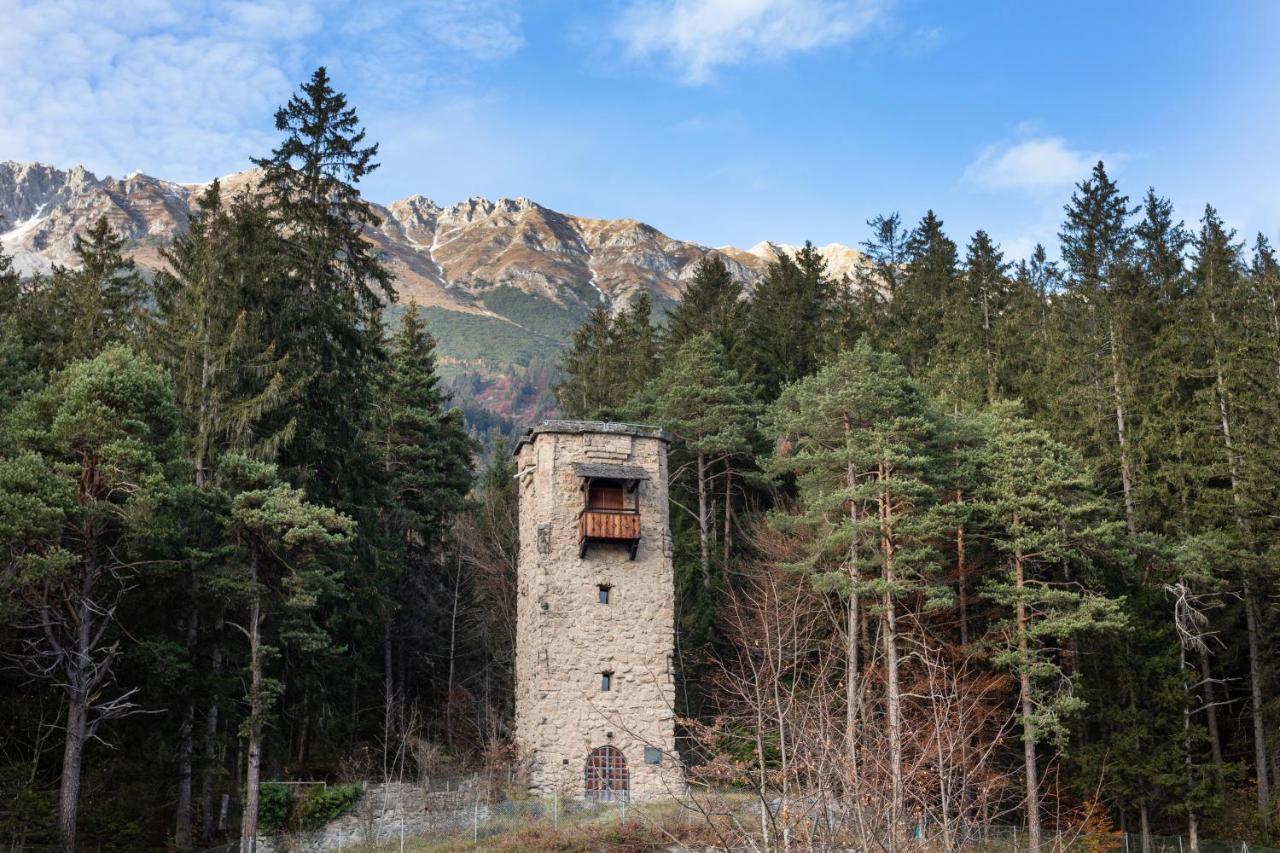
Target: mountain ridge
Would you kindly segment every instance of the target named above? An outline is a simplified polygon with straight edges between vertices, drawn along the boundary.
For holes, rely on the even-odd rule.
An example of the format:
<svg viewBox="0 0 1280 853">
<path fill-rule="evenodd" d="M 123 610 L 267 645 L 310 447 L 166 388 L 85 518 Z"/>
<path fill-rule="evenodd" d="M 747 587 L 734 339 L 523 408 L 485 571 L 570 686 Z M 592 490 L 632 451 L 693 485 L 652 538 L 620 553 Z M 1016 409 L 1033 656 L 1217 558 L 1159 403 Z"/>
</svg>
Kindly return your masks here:
<svg viewBox="0 0 1280 853">
<path fill-rule="evenodd" d="M 445 206 L 417 192 L 385 205 L 371 203 L 382 223 L 366 230 L 389 268 L 401 303 L 415 302 L 430 314 L 445 355 L 467 361 L 469 356 L 484 357 L 484 348 L 464 339 L 448 341 L 448 329 L 475 338 L 478 327 L 500 322 L 528 337 L 494 359 L 524 363 L 535 353 L 550 355 L 590 310 L 602 306 L 615 313 L 641 292 L 650 293 L 659 312 L 674 303 L 702 257 L 718 253 L 732 272 L 752 288 L 779 252 L 793 253 L 797 247 L 766 241 L 745 250 L 729 246 L 714 248 L 669 236 L 654 226 L 633 218 L 597 219 L 556 211 L 526 197 L 470 197 Z M 73 262 L 73 239 L 101 215 L 126 238 L 129 255 L 145 270 L 162 268 L 161 250 L 186 228 L 197 196 L 210 182 L 196 184 L 167 181 L 136 170 L 122 178 L 100 177 L 79 165 L 65 170 L 47 164 L 0 161 L 0 245 L 25 275 Z M 858 250 L 835 243 L 819 248 L 833 276 L 854 275 L 867 261 Z M 251 169 L 219 178 L 227 193 L 254 190 L 258 171 Z"/>
</svg>

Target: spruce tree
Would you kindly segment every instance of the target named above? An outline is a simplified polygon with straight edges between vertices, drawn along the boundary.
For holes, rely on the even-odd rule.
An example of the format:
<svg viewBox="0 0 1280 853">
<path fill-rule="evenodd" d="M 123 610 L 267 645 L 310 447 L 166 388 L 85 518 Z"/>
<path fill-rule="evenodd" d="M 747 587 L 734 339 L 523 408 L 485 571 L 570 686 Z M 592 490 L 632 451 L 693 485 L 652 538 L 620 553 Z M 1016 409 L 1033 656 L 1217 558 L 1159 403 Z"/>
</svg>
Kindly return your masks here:
<svg viewBox="0 0 1280 853">
<path fill-rule="evenodd" d="M 263 297 L 270 296 L 280 243 L 258 202 L 247 196 L 229 207 L 223 202 L 220 184 L 215 180 L 198 200 L 187 231 L 162 253 L 170 268 L 157 275 L 154 285 L 155 301 L 147 342 L 158 361 L 169 369 L 182 419 L 194 493 L 181 502 L 186 511 L 181 600 L 174 603 L 184 616 L 176 621 L 174 643 L 186 649 L 188 678 L 182 688 L 175 843 L 179 850 L 193 849 L 192 828 L 196 706 L 200 702 L 205 712 L 203 785 L 211 801 L 214 780 L 213 735 L 224 699 L 216 683 L 225 656 L 225 602 L 208 591 L 205 577 L 225 555 L 218 497 L 205 494 L 212 485 L 212 473 L 225 453 L 235 452 L 270 458 L 289 436 L 293 421 L 276 424 L 274 433 L 263 428 L 287 400 L 286 364 L 275 356 L 273 343 L 264 340 Z M 209 660 L 213 678 L 205 680 L 200 661 Z"/>
<path fill-rule="evenodd" d="M 651 324 L 652 299 L 643 292 L 626 308 L 612 318 L 604 308 L 594 309 L 574 334 L 569 348 L 562 357 L 560 367 L 563 379 L 554 389 L 563 414 L 573 418 L 600 419 L 616 417 L 632 397 L 641 390 L 657 371 L 659 346 L 656 332 Z"/>
<path fill-rule="evenodd" d="M 362 442 L 371 403 L 376 364 L 382 357 L 381 310 L 393 297 L 390 274 L 363 233 L 379 221 L 371 205 L 360 197 L 356 184 L 376 168 L 377 144 L 364 145 L 366 135 L 345 96 L 332 88 L 327 72 L 322 66 L 276 114 L 276 127 L 284 137 L 269 157 L 253 161 L 263 171 L 260 186 L 269 200 L 270 217 L 283 240 L 280 275 L 289 287 L 273 310 L 270 337 L 279 344 L 279 354 L 289 359 L 295 382 L 304 392 L 281 418 L 296 422 L 296 434 L 283 451 L 282 462 L 291 475 L 322 501 L 352 506 L 365 500 L 372 460 Z"/>
<path fill-rule="evenodd" d="M 969 243 L 963 269 L 957 280 L 954 295 L 943 303 L 943 315 L 937 334 L 937 344 L 928 357 L 927 385 L 944 400 L 959 405 L 977 406 L 1004 398 L 1009 390 L 1004 353 L 1022 342 L 1006 339 L 1005 322 L 1011 296 L 1003 254 L 984 231 L 979 230 Z"/>
<path fill-rule="evenodd" d="M 1276 451 L 1272 430 L 1278 413 L 1271 397 L 1258 393 L 1270 387 L 1268 348 L 1258 346 L 1259 313 L 1255 309 L 1242 250 L 1234 232 L 1226 228 L 1214 207 L 1207 205 L 1194 244 L 1192 275 L 1198 317 L 1203 331 L 1202 368 L 1208 385 L 1200 390 L 1201 412 L 1215 451 L 1216 469 L 1201 490 L 1202 513 L 1216 505 L 1226 511 L 1219 516 L 1225 523 L 1219 528 L 1236 536 L 1240 552 L 1249 556 L 1236 564 L 1244 614 L 1258 811 L 1264 826 L 1269 818 L 1272 773 L 1268 761 L 1263 677 L 1266 637 L 1261 602 L 1269 598 L 1272 577 L 1266 559 L 1276 522 L 1270 509 L 1277 498 L 1276 481 L 1270 462 Z"/>
<path fill-rule="evenodd" d="M 1098 476 L 1106 486 L 1117 481 L 1129 531 L 1138 532 L 1139 523 L 1136 499 L 1136 454 L 1133 444 L 1138 396 L 1136 356 L 1145 342 L 1130 334 L 1126 313 L 1130 306 L 1125 297 L 1132 293 L 1136 272 L 1134 257 L 1134 233 L 1129 221 L 1133 212 L 1100 161 L 1094 168 L 1091 177 L 1081 182 L 1066 209 L 1067 218 L 1059 235 L 1068 272 L 1063 293 L 1059 300 L 1061 321 L 1059 351 L 1067 355 L 1066 392 L 1062 399 L 1063 428 L 1076 448 L 1089 448 L 1098 460 Z"/>
<path fill-rule="evenodd" d="M 755 287 L 747 313 L 747 339 L 750 350 L 747 377 L 759 385 L 765 399 L 773 399 L 783 386 L 810 374 L 819 367 L 821 360 L 835 348 L 835 287 L 827 274 L 825 263 L 811 243 L 807 242 L 793 257 L 781 253 L 769 266 L 764 279 Z"/>
<path fill-rule="evenodd" d="M 688 341 L 701 334 L 710 333 L 716 336 L 717 342 L 732 364 L 738 364 L 745 337 L 743 328 L 746 306 L 742 284 L 734 278 L 720 254 L 708 254 L 698 264 L 691 279 L 681 294 L 679 301 L 666 315 L 666 326 L 662 338 L 663 353 L 667 358 L 676 352 Z"/>
<path fill-rule="evenodd" d="M 48 302 L 52 312 L 50 333 L 55 342 L 53 348 L 54 366 L 63 366 L 73 361 L 94 356 L 112 343 L 136 342 L 141 331 L 144 301 L 146 296 L 145 284 L 133 261 L 124 256 L 125 239 L 113 230 L 103 215 L 95 221 L 85 236 L 73 235 L 73 250 L 76 260 L 74 268 L 56 267 L 49 283 Z"/>
<path fill-rule="evenodd" d="M 904 248 L 906 261 L 902 275 L 901 285 L 889 306 L 889 332 L 892 341 L 891 348 L 913 375 L 925 375 L 942 329 L 946 309 L 956 298 L 956 283 L 959 275 L 956 244 L 943 233 L 943 222 L 930 209 L 907 238 Z"/>
</svg>

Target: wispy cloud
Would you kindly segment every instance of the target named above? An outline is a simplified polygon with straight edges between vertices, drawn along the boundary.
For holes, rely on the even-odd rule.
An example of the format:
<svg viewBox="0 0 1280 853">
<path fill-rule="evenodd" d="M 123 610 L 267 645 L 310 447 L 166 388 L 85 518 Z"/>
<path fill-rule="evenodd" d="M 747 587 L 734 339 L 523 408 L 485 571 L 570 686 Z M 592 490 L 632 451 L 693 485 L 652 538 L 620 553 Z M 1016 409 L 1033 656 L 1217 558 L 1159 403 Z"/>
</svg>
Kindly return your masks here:
<svg viewBox="0 0 1280 853">
<path fill-rule="evenodd" d="M 986 147 L 967 169 L 964 176 L 966 181 L 986 189 L 1006 190 L 1010 189 L 1036 191 L 1060 188 L 1085 178 L 1094 164 L 1100 159 L 1114 160 L 1115 157 L 1071 147 L 1064 138 L 1053 136 L 1037 136 L 1029 138 L 1003 141 Z"/>
<path fill-rule="evenodd" d="M 121 174 L 137 167 L 168 178 L 199 180 L 246 166 L 249 155 L 266 153 L 275 136 L 269 116 L 316 64 L 328 64 L 348 91 L 353 81 L 398 80 L 401 88 L 431 77 L 424 67 L 500 59 L 520 49 L 523 42 L 517 0 L 434 0 L 406 9 L 397 3 L 362 3 L 355 18 L 350 5 L 333 0 L 244 0 L 212 4 L 195 0 L 20 0 L 2 3 L 4 22 L 0 33 L 0 156 L 42 160 L 63 166 L 82 163 L 101 173 Z M 401 44 L 404 50 L 379 51 L 383 45 Z"/>
<path fill-rule="evenodd" d="M 709 82 L 720 68 L 761 60 L 774 60 L 828 46 L 846 43 L 868 32 L 884 15 L 889 0 L 632 0 L 613 24 L 613 34 L 634 58 L 656 58 L 670 65 L 685 83 L 696 85 Z"/>
</svg>

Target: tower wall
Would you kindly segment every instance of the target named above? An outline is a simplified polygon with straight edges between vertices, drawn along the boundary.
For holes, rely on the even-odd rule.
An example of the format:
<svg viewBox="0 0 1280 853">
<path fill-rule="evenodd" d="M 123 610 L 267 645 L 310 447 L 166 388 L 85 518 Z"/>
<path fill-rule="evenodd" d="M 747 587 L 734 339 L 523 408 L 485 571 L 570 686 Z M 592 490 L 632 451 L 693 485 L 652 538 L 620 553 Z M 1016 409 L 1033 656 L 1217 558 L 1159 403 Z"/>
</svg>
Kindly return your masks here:
<svg viewBox="0 0 1280 853">
<path fill-rule="evenodd" d="M 673 680 L 674 596 L 667 494 L 667 442 L 665 434 L 652 427 L 565 421 L 545 423 L 523 439 L 516 450 L 520 523 L 516 648 L 516 738 L 528 771 L 531 791 L 583 797 L 586 761 L 593 748 L 611 746 L 623 752 L 629 772 L 631 799 L 652 799 L 681 791 L 682 779 L 674 749 L 674 684 Z M 647 477 L 637 485 L 641 533 L 634 560 L 626 543 L 592 542 L 584 558 L 579 555 L 579 516 L 584 506 L 583 464 L 640 467 Z M 601 691 L 601 673 L 613 672 L 611 690 Z M 610 586 L 610 603 L 599 603 L 599 585 Z M 646 746 L 651 760 L 660 754 L 660 764 L 646 763 Z"/>
</svg>

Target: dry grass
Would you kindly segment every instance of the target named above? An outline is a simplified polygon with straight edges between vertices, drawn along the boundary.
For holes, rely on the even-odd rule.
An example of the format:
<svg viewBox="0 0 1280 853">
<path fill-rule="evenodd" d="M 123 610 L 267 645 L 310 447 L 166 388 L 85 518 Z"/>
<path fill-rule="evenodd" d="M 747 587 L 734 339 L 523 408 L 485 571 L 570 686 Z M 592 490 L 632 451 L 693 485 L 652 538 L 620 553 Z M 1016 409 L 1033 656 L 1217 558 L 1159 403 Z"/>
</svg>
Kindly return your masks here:
<svg viewBox="0 0 1280 853">
<path fill-rule="evenodd" d="M 716 843 L 700 815 L 689 813 L 679 802 L 663 802 L 575 814 L 557 820 L 516 815 L 496 817 L 480 824 L 478 841 L 473 841 L 470 829 L 431 838 L 405 838 L 405 853 L 454 853 L 458 851 L 492 851 L 496 853 L 514 853 L 518 851 L 555 851 L 559 853 L 585 853 L 604 850 L 631 853 L 687 848 L 703 848 Z M 400 853 L 397 841 L 347 848 L 352 853 Z"/>
</svg>

